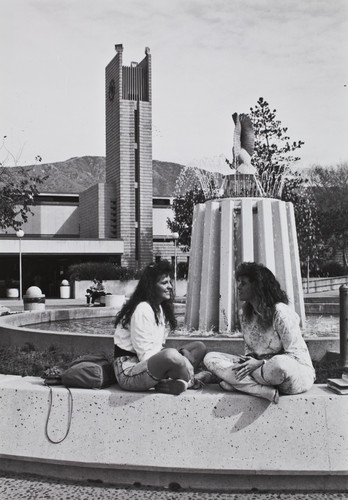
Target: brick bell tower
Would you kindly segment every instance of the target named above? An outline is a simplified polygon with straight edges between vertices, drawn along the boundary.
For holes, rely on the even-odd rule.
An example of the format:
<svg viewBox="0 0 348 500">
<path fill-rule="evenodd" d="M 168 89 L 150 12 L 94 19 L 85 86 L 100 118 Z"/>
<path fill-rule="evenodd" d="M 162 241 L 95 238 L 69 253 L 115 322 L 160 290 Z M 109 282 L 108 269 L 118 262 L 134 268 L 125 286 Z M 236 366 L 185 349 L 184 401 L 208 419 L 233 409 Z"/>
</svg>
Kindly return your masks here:
<svg viewBox="0 0 348 500">
<path fill-rule="evenodd" d="M 106 105 L 106 184 L 114 184 L 116 199 L 113 217 L 115 224 L 115 236 L 124 240 L 124 252 L 121 262 L 125 266 L 139 269 L 153 260 L 153 187 L 152 162 L 152 103 L 151 80 L 151 56 L 149 48 L 145 48 L 145 58 L 139 63 L 133 62 L 128 66 L 122 66 L 123 45 L 115 45 L 116 55 L 106 67 L 105 95 Z"/>
</svg>

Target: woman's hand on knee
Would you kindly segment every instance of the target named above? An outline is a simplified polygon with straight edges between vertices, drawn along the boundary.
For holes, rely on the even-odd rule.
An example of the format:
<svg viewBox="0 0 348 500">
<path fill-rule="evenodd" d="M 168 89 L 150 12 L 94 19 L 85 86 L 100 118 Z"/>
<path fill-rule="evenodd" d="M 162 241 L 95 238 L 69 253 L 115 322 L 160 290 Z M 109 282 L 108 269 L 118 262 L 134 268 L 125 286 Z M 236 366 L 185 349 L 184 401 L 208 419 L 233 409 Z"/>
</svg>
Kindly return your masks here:
<svg viewBox="0 0 348 500">
<path fill-rule="evenodd" d="M 245 377 L 249 375 L 263 364 L 263 360 L 258 360 L 254 358 L 244 356 L 240 358 L 240 361 L 232 366 L 232 370 L 235 372 L 235 376 L 237 380 L 241 380 L 245 378 Z"/>
</svg>

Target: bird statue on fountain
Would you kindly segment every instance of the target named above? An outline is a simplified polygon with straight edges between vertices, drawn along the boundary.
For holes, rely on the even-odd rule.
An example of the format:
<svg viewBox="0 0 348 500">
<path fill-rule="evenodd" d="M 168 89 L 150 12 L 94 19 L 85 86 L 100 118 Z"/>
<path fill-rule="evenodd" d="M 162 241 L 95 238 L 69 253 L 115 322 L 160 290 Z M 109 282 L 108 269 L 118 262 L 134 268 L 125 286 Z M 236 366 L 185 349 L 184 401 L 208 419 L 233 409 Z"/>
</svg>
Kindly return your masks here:
<svg viewBox="0 0 348 500">
<path fill-rule="evenodd" d="M 233 138 L 233 148 L 232 146 L 233 159 L 232 164 L 228 162 L 230 166 L 235 172 L 231 175 L 226 176 L 224 183 L 224 196 L 228 197 L 249 196 L 264 196 L 264 191 L 259 181 L 256 168 L 251 163 L 251 158 L 254 152 L 255 137 L 251 120 L 248 115 L 243 113 L 239 114 L 235 112 L 232 116 L 235 126 Z"/>
<path fill-rule="evenodd" d="M 232 151 L 233 153 L 233 166 L 238 173 L 243 174 L 256 174 L 256 168 L 251 163 L 251 158 L 254 152 L 254 133 L 252 123 L 250 117 L 242 112 L 242 114 L 234 113 L 232 116 L 235 126 Z"/>
</svg>

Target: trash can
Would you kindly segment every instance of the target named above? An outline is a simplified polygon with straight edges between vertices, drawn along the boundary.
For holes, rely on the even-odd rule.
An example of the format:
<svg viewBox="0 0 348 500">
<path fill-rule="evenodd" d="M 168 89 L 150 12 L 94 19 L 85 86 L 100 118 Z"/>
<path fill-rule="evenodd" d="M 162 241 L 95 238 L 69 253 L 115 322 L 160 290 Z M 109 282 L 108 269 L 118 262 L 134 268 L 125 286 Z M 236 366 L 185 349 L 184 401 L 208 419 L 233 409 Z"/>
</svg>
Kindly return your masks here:
<svg viewBox="0 0 348 500">
<path fill-rule="evenodd" d="M 24 311 L 45 311 L 45 296 L 42 292 L 40 288 L 35 286 L 32 286 L 27 289 L 26 293 L 23 297 Z"/>
<path fill-rule="evenodd" d="M 68 281 L 67 280 L 63 280 L 61 283 L 60 288 L 60 298 L 69 299 L 70 297 L 70 285 Z"/>
<path fill-rule="evenodd" d="M 9 298 L 18 298 L 19 296 L 19 290 L 16 288 L 7 288 L 6 291 L 6 297 Z"/>
</svg>

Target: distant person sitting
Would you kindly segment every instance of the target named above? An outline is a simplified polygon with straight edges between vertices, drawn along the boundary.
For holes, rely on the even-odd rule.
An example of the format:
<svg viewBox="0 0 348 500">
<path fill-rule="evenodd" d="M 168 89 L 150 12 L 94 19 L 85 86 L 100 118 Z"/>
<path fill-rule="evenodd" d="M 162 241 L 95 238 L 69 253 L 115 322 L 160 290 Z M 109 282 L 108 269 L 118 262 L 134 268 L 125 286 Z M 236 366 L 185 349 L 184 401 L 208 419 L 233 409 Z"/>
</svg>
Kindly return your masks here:
<svg viewBox="0 0 348 500">
<path fill-rule="evenodd" d="M 105 287 L 102 282 L 102 280 L 100 281 L 96 279 L 94 279 L 90 287 L 86 291 L 87 304 L 90 306 L 94 305 L 96 299 L 106 295 L 105 291 Z"/>
</svg>

